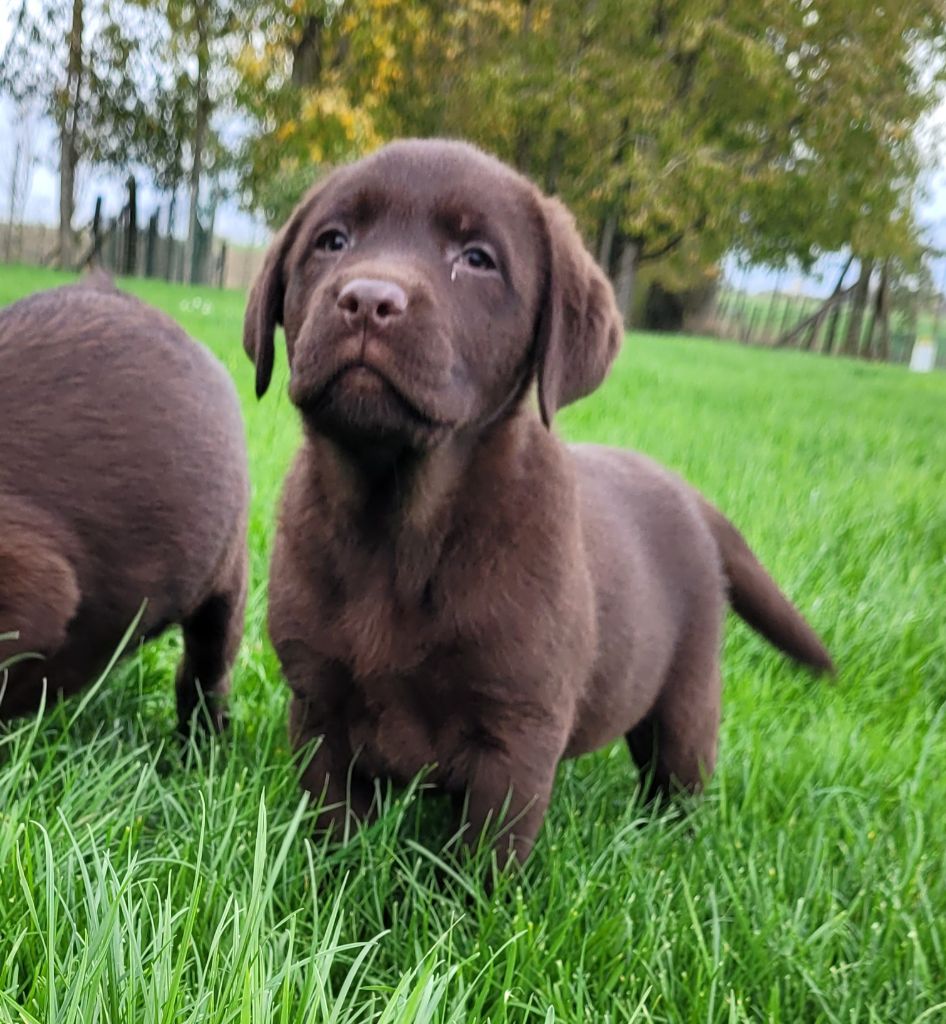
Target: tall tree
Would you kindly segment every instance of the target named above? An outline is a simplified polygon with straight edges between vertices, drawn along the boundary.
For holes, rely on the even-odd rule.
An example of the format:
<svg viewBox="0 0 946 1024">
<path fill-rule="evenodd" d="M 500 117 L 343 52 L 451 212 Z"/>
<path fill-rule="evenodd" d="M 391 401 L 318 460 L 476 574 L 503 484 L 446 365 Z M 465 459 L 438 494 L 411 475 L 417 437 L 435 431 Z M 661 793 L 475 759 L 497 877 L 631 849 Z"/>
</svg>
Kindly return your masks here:
<svg viewBox="0 0 946 1024">
<path fill-rule="evenodd" d="M 140 136 L 148 161 L 163 164 L 165 171 L 186 165 L 189 216 L 184 271 L 185 280 L 194 279 L 201 206 L 206 197 L 203 185 L 208 174 L 215 180 L 213 189 L 217 191 L 226 156 L 214 121 L 222 107 L 226 107 L 233 88 L 232 68 L 237 46 L 238 32 L 256 5 L 240 0 L 149 0 L 166 24 L 167 32 L 160 58 L 163 67 L 157 79 L 163 83 L 151 105 L 162 112 L 166 137 Z M 173 181 L 175 192 L 179 182 Z"/>
<path fill-rule="evenodd" d="M 134 76 L 134 57 L 139 43 L 119 11 L 106 0 L 22 0 L 12 21 L 12 32 L 0 65 L 0 89 L 19 104 L 35 102 L 57 127 L 60 206 L 58 260 L 64 266 L 72 266 L 75 254 L 74 221 L 77 171 L 82 163 L 121 166 L 127 159 L 127 145 L 134 132 L 132 100 L 138 88 Z"/>
</svg>

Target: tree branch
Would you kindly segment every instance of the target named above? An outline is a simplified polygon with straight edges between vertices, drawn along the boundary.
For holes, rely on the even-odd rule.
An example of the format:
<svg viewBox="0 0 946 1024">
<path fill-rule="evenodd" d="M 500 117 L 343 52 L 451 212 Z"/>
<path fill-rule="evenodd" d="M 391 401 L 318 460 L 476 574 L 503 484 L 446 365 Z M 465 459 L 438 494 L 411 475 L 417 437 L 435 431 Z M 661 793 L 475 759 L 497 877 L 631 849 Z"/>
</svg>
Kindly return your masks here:
<svg viewBox="0 0 946 1024">
<path fill-rule="evenodd" d="M 639 264 L 656 260 L 666 255 L 678 247 L 682 242 L 688 233 L 687 228 L 678 232 L 662 245 L 651 251 L 646 252 L 642 250 L 638 258 Z"/>
</svg>

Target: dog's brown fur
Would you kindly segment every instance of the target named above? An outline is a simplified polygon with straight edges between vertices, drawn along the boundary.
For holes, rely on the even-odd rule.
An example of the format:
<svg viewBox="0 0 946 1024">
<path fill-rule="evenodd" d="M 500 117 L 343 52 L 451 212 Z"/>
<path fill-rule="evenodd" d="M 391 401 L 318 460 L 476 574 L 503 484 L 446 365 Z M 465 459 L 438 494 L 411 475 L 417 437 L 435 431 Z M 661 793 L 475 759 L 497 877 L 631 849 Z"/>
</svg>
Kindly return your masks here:
<svg viewBox="0 0 946 1024">
<path fill-rule="evenodd" d="M 137 639 L 147 639 L 180 622 L 186 651 L 176 679 L 180 727 L 186 728 L 203 700 L 213 725 L 221 724 L 228 674 L 241 637 L 246 578 L 246 524 L 248 489 L 242 419 L 232 381 L 216 360 L 163 314 L 118 291 L 104 271 L 96 271 L 76 284 L 34 295 L 0 311 L 0 634 L 16 634 L 0 641 L 0 718 L 7 719 L 36 710 L 44 695 L 72 695 L 102 672 L 144 603 Z"/>
<path fill-rule="evenodd" d="M 271 380 L 275 324 L 284 323 L 291 369 L 290 396 L 302 413 L 306 437 L 285 484 L 272 564 L 269 628 L 291 689 L 290 731 L 297 746 L 323 737 L 302 779 L 312 793 L 326 792 L 320 824 L 335 827 L 370 814 L 375 777 L 405 782 L 427 765 L 442 788 L 467 802 L 470 842 L 509 801 L 502 852 L 527 857 L 543 819 L 559 759 L 590 751 L 623 734 L 654 789 L 696 788 L 714 766 L 720 706 L 719 646 L 727 595 L 738 612 L 783 650 L 817 669 L 831 669 L 830 658 L 808 625 L 779 591 L 731 524 L 686 484 L 639 454 L 588 446 L 567 447 L 547 428 L 557 408 L 596 389 L 618 350 L 622 330 L 610 287 L 587 252 L 566 209 L 494 159 L 459 142 L 400 142 L 335 173 L 306 196 L 273 244 L 246 311 L 245 346 L 256 364 L 259 395 Z M 469 246 L 489 247 L 494 271 Z"/>
</svg>

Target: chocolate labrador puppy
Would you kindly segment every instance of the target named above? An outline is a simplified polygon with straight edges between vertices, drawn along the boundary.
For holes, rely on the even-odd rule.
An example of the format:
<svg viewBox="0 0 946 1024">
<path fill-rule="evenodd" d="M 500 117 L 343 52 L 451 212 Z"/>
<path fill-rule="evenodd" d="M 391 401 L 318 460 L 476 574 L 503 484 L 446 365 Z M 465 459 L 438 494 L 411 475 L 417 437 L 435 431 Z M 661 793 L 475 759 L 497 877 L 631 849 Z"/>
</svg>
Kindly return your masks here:
<svg viewBox="0 0 946 1024">
<path fill-rule="evenodd" d="M 37 709 L 47 688 L 50 696 L 74 694 L 104 669 L 143 605 L 137 640 L 153 637 L 175 622 L 183 626 L 185 654 L 176 680 L 179 724 L 185 730 L 203 700 L 213 726 L 222 723 L 221 697 L 241 636 L 246 580 L 247 471 L 241 412 L 231 379 L 218 362 L 165 315 L 116 290 L 107 275 L 99 272 L 77 284 L 37 294 L 0 311 L 0 667 L 0 718 L 8 719 Z"/>
<path fill-rule="evenodd" d="M 467 144 L 403 140 L 331 175 L 307 194 L 275 240 L 250 296 L 244 345 L 256 365 L 257 394 L 266 392 L 274 362 L 274 327 L 284 324 L 290 367 L 289 395 L 303 417 L 304 441 L 285 484 L 272 564 L 268 626 L 291 689 L 290 730 L 296 746 L 322 738 L 302 777 L 306 789 L 325 796 L 320 825 L 340 827 L 370 814 L 376 777 L 405 782 L 427 765 L 440 787 L 466 803 L 470 843 L 505 810 L 499 857 L 527 857 L 546 811 L 558 762 L 624 736 L 652 791 L 695 789 L 714 767 L 720 709 L 719 647 L 727 599 L 741 616 L 782 650 L 819 670 L 830 670 L 831 659 L 809 626 L 777 588 L 733 526 L 683 481 L 638 454 L 592 446 L 566 446 L 549 430 L 555 411 L 598 388 L 618 350 L 623 332 L 609 284 L 585 249 L 567 210 L 503 164 Z"/>
</svg>

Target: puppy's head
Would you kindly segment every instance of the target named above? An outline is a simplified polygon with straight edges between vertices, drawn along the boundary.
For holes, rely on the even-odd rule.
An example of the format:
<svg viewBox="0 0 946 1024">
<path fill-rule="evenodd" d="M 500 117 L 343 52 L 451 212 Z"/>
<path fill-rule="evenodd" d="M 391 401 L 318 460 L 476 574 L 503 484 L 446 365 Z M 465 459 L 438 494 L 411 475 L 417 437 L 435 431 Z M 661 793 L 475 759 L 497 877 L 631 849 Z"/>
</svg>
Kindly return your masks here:
<svg viewBox="0 0 946 1024">
<path fill-rule="evenodd" d="M 513 409 L 537 379 L 541 416 L 549 425 L 556 409 L 591 392 L 601 383 L 620 345 L 621 329 L 610 286 L 582 244 L 569 212 L 503 164 L 467 144 L 441 141 L 403 141 L 388 146 L 360 162 L 337 170 L 306 195 L 275 239 L 252 290 L 246 314 L 244 344 L 256 367 L 257 395 L 267 390 L 273 367 L 275 326 L 284 324 L 290 367 L 290 395 L 311 428 L 339 439 L 366 442 L 392 441 L 423 451 L 453 432 L 490 423 Z"/>
</svg>

